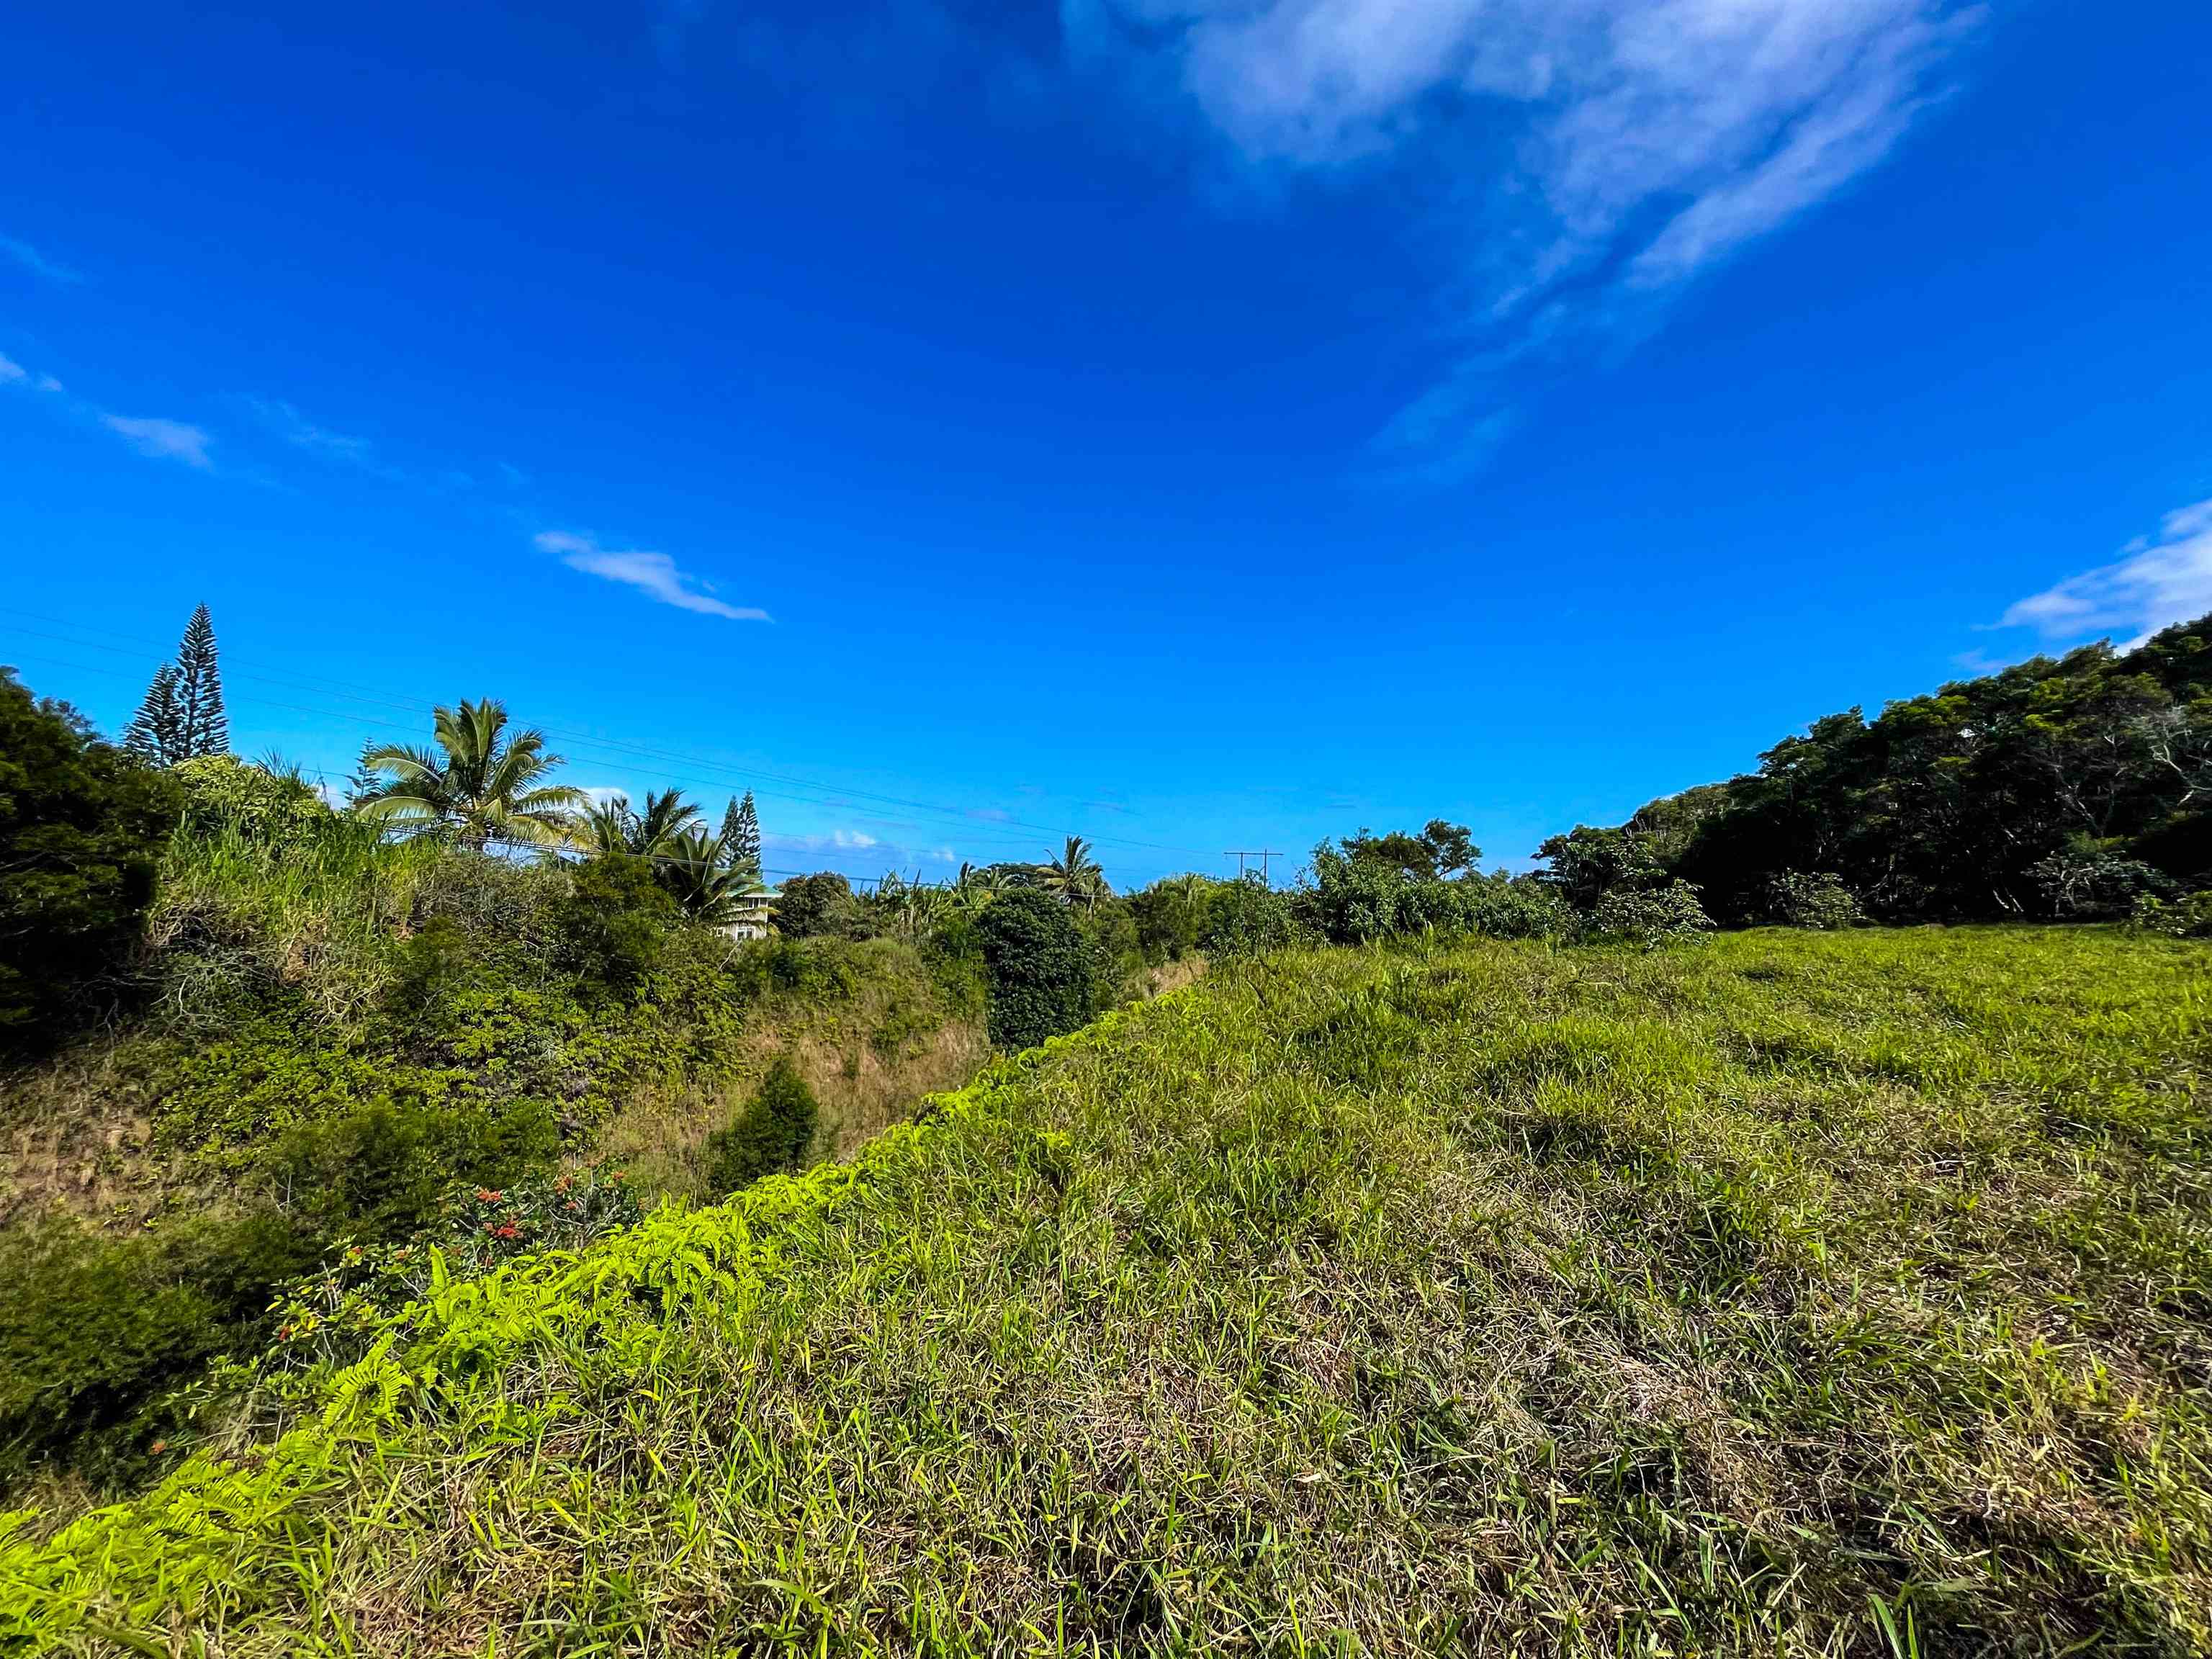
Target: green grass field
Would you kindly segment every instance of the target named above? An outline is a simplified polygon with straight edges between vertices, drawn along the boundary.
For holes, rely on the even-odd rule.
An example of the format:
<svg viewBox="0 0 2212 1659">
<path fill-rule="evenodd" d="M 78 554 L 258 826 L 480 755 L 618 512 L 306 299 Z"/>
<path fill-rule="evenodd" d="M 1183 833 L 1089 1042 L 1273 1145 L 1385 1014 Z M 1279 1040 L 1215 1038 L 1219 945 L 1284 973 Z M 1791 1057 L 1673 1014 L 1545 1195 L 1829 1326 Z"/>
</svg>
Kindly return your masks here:
<svg viewBox="0 0 2212 1659">
<path fill-rule="evenodd" d="M 27 1647 L 205 1655 L 1163 1650 L 1702 1654 L 2202 1653 L 2212 1649 L 2212 949 L 2096 930 L 1735 934 L 1656 955 L 1479 944 L 1424 952 L 1310 951 L 1237 968 L 995 1070 L 844 1164 L 767 1182 L 726 1207 L 660 1213 L 613 1243 L 452 1285 L 229 1466 L 197 1459 L 148 1497 L 43 1537 L 31 1517 L 0 1548 L 0 1642 Z"/>
</svg>

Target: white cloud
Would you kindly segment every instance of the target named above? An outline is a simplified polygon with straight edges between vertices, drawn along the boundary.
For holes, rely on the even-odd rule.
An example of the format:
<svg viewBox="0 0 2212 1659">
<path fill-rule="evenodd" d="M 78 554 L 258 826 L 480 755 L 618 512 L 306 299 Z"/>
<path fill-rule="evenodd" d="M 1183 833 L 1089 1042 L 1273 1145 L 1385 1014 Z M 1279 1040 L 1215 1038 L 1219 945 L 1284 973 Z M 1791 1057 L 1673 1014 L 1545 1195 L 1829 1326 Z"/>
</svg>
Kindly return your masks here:
<svg viewBox="0 0 2212 1659">
<path fill-rule="evenodd" d="M 255 398 L 248 400 L 263 420 L 293 446 L 366 467 L 373 465 L 370 446 L 366 440 L 342 434 L 311 422 L 289 402 Z"/>
<path fill-rule="evenodd" d="M 37 248 L 27 243 L 14 238 L 0 237 L 0 251 L 18 264 L 45 279 L 64 284 L 74 284 L 82 280 L 77 273 L 43 256 Z"/>
<path fill-rule="evenodd" d="M 3 354 L 0 354 L 0 384 L 11 384 L 28 378 L 27 372 Z"/>
<path fill-rule="evenodd" d="M 559 555 L 569 568 L 639 588 L 657 601 L 684 610 L 742 621 L 771 621 L 764 609 L 734 606 L 713 595 L 711 588 L 683 573 L 668 555 L 654 551 L 605 550 L 591 538 L 564 532 L 547 531 L 535 536 L 535 544 L 543 551 Z"/>
<path fill-rule="evenodd" d="M 39 375 L 37 381 L 38 390 L 48 392 L 61 392 L 64 389 L 63 384 L 58 379 L 49 374 Z"/>
<path fill-rule="evenodd" d="M 2123 558 L 2069 579 L 2010 605 L 2001 618 L 2000 626 L 2035 628 L 2047 641 L 2080 640 L 2100 634 L 2129 634 L 2130 647 L 2164 627 L 2212 613 L 2212 498 L 2166 514 L 2156 537 L 2140 537 L 2123 549 Z"/>
<path fill-rule="evenodd" d="M 1080 58 L 1167 65 L 1185 97 L 1249 164 L 1342 179 L 1383 161 L 1419 171 L 1415 195 L 1439 205 L 1452 245 L 1465 249 L 1451 330 L 1495 332 L 1498 340 L 1467 351 L 1378 436 L 1383 459 L 1437 471 L 1408 455 L 1463 448 L 1477 465 L 1510 422 L 1510 373 L 1529 356 L 1647 325 L 1651 299 L 1827 197 L 1882 158 L 1940 87 L 1945 53 L 1980 15 L 1958 0 L 1063 0 L 1070 50 Z"/>
<path fill-rule="evenodd" d="M 157 417 L 131 417 L 108 414 L 100 416 L 103 423 L 149 458 L 177 459 L 194 467 L 206 469 L 211 465 L 206 448 L 211 441 L 208 433 L 195 425 Z"/>
</svg>

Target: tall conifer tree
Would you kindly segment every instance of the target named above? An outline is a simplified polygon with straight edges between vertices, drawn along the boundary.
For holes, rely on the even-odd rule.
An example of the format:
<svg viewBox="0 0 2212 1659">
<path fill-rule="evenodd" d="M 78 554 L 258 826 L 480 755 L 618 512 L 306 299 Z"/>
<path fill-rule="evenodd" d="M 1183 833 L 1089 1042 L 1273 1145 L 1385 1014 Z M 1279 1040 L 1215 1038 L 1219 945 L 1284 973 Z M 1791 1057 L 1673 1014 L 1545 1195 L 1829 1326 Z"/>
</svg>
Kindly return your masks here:
<svg viewBox="0 0 2212 1659">
<path fill-rule="evenodd" d="M 156 767 L 166 767 L 190 757 L 185 746 L 183 714 L 177 694 L 178 669 L 174 664 L 165 663 L 158 669 L 137 714 L 125 733 L 125 749 L 141 760 Z"/>
<path fill-rule="evenodd" d="M 185 745 L 189 757 L 228 753 L 229 744 L 215 635 L 208 607 L 201 603 L 192 615 L 179 647 L 176 696 L 182 714 Z"/>
<path fill-rule="evenodd" d="M 763 874 L 761 835 L 752 794 L 748 789 L 740 801 L 733 799 L 726 808 L 720 838 L 731 868 L 759 881 Z"/>
</svg>

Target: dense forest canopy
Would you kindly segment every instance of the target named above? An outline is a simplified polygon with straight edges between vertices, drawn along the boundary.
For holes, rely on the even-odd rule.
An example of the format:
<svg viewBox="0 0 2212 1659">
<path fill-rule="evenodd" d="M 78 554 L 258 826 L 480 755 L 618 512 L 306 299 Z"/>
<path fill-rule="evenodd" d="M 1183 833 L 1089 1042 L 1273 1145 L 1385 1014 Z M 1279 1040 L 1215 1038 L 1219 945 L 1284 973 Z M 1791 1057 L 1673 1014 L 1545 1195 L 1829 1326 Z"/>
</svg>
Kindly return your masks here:
<svg viewBox="0 0 2212 1659">
<path fill-rule="evenodd" d="M 1758 771 L 1650 803 L 1617 829 L 1579 828 L 1544 845 L 1555 879 L 1577 900 L 1611 886 L 1679 879 L 1694 884 L 1709 914 L 1724 924 L 1772 920 L 1794 877 L 1827 876 L 1850 891 L 1873 919 L 1899 922 L 2000 917 L 2093 918 L 2205 886 L 2212 878 L 2212 616 L 2167 629 L 2125 652 L 2100 642 L 1891 703 L 1870 721 L 1856 708 L 1825 717 L 1764 754 Z"/>
</svg>

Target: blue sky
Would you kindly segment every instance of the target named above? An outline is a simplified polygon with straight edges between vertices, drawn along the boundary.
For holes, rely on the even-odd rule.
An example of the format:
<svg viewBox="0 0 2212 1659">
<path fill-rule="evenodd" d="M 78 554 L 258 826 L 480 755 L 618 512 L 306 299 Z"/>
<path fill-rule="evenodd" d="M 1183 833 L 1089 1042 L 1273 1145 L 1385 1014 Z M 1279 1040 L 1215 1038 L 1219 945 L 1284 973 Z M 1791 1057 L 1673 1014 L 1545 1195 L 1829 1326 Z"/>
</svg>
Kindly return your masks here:
<svg viewBox="0 0 2212 1659">
<path fill-rule="evenodd" d="M 422 730 L 431 702 L 490 693 L 553 732 L 581 785 L 758 792 L 772 867 L 875 872 L 1037 854 L 1063 830 L 1091 834 L 1117 882 L 1448 815 L 1509 864 L 1549 833 L 1735 770 L 1814 716 L 2105 633 L 2123 641 L 2212 600 L 2212 13 L 2197 3 L 1953 5 L 1939 0 L 1076 0 L 1050 6 L 638 3 L 328 9 L 14 8 L 1 20 L 0 659 L 116 729 L 203 598 L 225 648 L 235 741 L 342 774 L 363 738 Z"/>
</svg>

